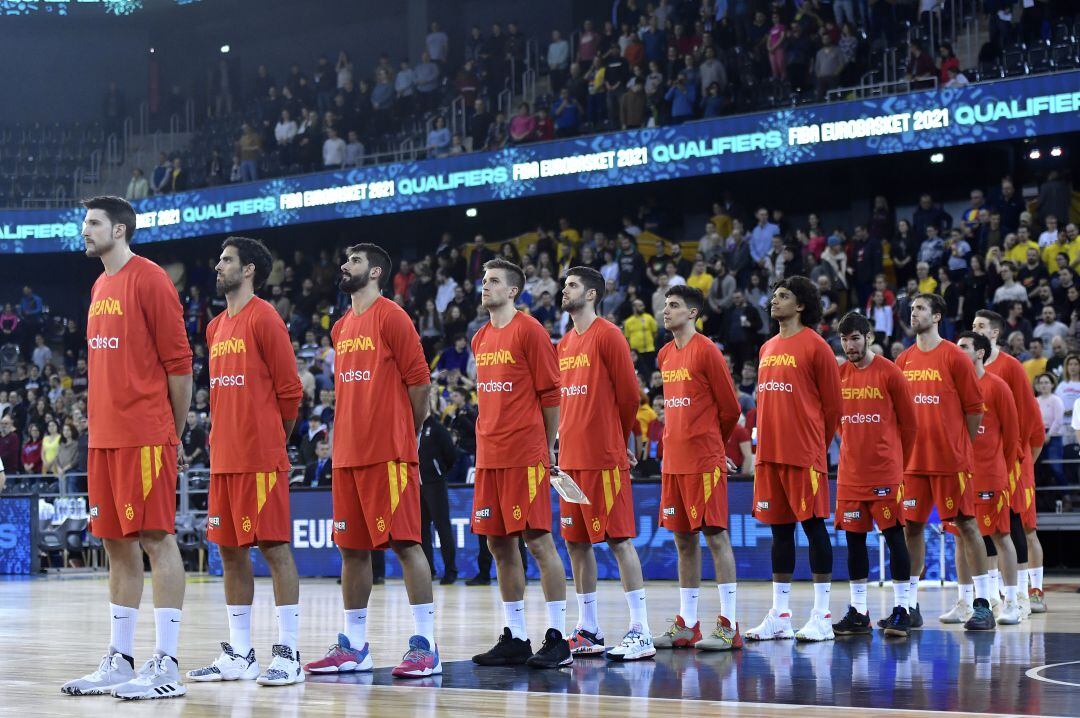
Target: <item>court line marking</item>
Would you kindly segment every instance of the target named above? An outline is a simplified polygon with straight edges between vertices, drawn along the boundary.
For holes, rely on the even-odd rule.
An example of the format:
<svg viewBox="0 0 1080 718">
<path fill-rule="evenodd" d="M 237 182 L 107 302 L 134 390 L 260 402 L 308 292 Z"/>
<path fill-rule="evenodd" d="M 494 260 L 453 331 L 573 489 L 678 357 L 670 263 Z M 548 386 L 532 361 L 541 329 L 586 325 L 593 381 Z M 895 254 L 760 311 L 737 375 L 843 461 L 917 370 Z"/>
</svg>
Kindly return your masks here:
<svg viewBox="0 0 1080 718">
<path fill-rule="evenodd" d="M 1053 664 L 1049 664 L 1029 669 L 1025 674 L 1028 677 L 1042 682 L 1072 687 L 1080 687 L 1080 683 L 1062 681 L 1041 676 L 1041 672 L 1048 669 L 1069 665 L 1080 664 L 1080 661 L 1070 661 Z"/>
</svg>

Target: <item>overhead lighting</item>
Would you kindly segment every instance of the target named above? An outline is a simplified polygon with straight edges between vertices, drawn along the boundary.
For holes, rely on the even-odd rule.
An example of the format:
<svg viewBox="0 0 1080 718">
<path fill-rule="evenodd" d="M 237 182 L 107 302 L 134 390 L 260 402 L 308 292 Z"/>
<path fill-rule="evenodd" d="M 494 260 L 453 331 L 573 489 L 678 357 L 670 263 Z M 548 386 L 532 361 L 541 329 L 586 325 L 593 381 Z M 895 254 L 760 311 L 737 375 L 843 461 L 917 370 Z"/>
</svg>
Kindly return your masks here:
<svg viewBox="0 0 1080 718">
<path fill-rule="evenodd" d="M 1063 156 L 1063 149 L 1058 146 L 1054 146 L 1050 151 L 1050 156 L 1055 158 Z"/>
<path fill-rule="evenodd" d="M 1037 160 L 1041 159 L 1042 155 L 1041 151 L 1037 148 L 1033 148 L 1028 154 L 1028 158 L 1031 160 Z"/>
<path fill-rule="evenodd" d="M 149 53 L 151 54 L 155 54 L 155 49 L 154 47 L 150 47 L 149 49 Z"/>
<path fill-rule="evenodd" d="M 474 207 L 470 207 L 465 210 L 466 217 L 471 218 L 475 218 L 478 214 L 478 210 Z"/>
<path fill-rule="evenodd" d="M 930 155 L 930 162 L 935 164 L 939 164 L 944 162 L 944 157 L 943 153 L 937 152 L 939 153 L 934 153 Z"/>
<path fill-rule="evenodd" d="M 221 46 L 220 51 L 223 54 L 227 54 L 229 53 L 231 48 L 228 44 L 226 44 Z"/>
</svg>

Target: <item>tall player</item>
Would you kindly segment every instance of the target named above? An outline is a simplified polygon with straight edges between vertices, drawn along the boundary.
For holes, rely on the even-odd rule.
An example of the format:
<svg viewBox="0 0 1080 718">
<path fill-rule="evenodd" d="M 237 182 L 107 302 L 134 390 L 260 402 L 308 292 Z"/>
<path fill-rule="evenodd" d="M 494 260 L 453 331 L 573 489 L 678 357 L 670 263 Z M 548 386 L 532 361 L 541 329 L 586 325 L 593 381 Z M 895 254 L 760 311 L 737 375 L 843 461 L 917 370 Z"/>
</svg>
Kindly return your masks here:
<svg viewBox="0 0 1080 718">
<path fill-rule="evenodd" d="M 101 259 L 104 270 L 93 285 L 87 325 L 89 382 L 88 395 L 89 448 L 88 481 L 91 532 L 102 540 L 109 559 L 111 643 L 97 670 L 62 687 L 68 695 L 98 695 L 110 693 L 125 700 L 184 696 L 176 659 L 185 581 L 183 563 L 174 537 L 177 470 L 183 454 L 179 441 L 192 395 L 192 361 L 178 296 L 170 279 L 158 265 L 131 252 L 130 244 L 136 229 L 136 215 L 129 202 L 117 197 L 98 197 L 82 202 L 87 211 L 82 229 L 87 256 Z M 149 556 L 152 574 L 156 644 L 154 655 L 135 673 L 133 655 L 135 625 L 144 585 L 143 550 Z"/>
<path fill-rule="evenodd" d="M 477 452 L 472 532 L 485 535 L 495 560 L 506 625 L 494 648 L 473 657 L 475 663 L 486 666 L 527 664 L 536 668 L 554 668 L 574 663 L 565 635 L 566 573 L 552 538 L 549 470 L 554 464 L 554 446 L 559 424 L 560 378 L 556 353 L 548 334 L 537 320 L 516 310 L 515 302 L 524 287 L 525 276 L 518 266 L 501 258 L 485 262 L 482 283 L 482 303 L 491 317 L 473 338 L 472 347 L 477 369 L 478 415 L 476 430 Z M 533 655 L 526 628 L 524 609 L 525 579 L 517 542 L 522 534 L 539 568 L 549 619 L 542 648 Z"/>
<path fill-rule="evenodd" d="M 254 294 L 268 278 L 274 258 L 260 240 L 232 236 L 224 242 L 217 266 L 216 290 L 226 298 L 227 308 L 210 322 L 205 332 L 210 358 L 210 405 L 211 409 L 210 458 L 211 473 L 207 538 L 220 547 L 230 640 L 221 644 L 222 652 L 210 666 L 188 672 L 188 678 L 198 681 L 258 680 L 261 685 L 287 685 L 305 680 L 297 649 L 299 581 L 292 553 L 288 479 L 290 463 L 285 444 L 295 425 L 302 392 L 289 332 L 274 307 Z M 254 585 L 250 548 L 257 545 L 270 569 L 274 587 L 279 639 L 272 649 L 273 661 L 261 676 L 250 633 Z"/>
<path fill-rule="evenodd" d="M 923 624 L 918 601 L 918 583 L 925 560 L 925 525 L 934 506 L 943 521 L 952 521 L 959 532 L 958 549 L 963 551 L 973 574 L 976 595 L 973 615 L 964 625 L 970 630 L 986 630 L 995 627 L 989 603 L 989 577 L 986 572 L 985 548 L 975 523 L 974 491 L 971 477 L 974 461 L 972 444 L 982 420 L 983 398 L 975 371 L 969 358 L 954 344 L 941 338 L 938 328 L 947 308 L 940 295 L 920 293 L 912 300 L 910 325 L 916 334 L 916 343 L 898 356 L 896 362 L 908 382 L 913 401 L 918 430 L 915 445 L 906 463 L 903 484 L 905 532 L 912 563 L 909 604 L 913 628 Z"/>
<path fill-rule="evenodd" d="M 659 525 L 673 532 L 678 555 L 680 610 L 667 632 L 654 638 L 657 648 L 694 647 L 710 650 L 733 650 L 744 645 L 737 620 L 736 567 L 729 537 L 725 445 L 739 420 L 741 412 L 726 361 L 714 343 L 696 331 L 695 324 L 705 304 L 702 292 L 695 288 L 681 284 L 666 291 L 663 318 L 665 328 L 674 336 L 660 351 L 657 358 L 664 385 L 664 420 L 661 508 Z M 699 534 L 703 534 L 711 553 L 720 594 L 721 609 L 714 632 L 703 640 L 697 615 L 702 563 Z"/>
<path fill-rule="evenodd" d="M 366 636 L 368 602 L 373 582 L 372 551 L 392 548 L 401 565 L 414 622 L 414 635 L 409 638 L 409 649 L 392 675 L 407 678 L 429 676 L 443 672 L 434 635 L 435 614 L 430 569 L 421 546 L 418 435 L 429 410 L 430 377 L 417 331 L 403 309 L 380 293 L 390 280 L 391 260 L 384 248 L 363 242 L 346 249 L 338 288 L 351 296 L 351 306 L 330 331 L 335 348 L 336 398 L 332 486 L 334 537 L 342 556 L 341 582 L 344 607 L 344 629 L 323 659 L 307 664 L 304 669 L 316 673 L 335 673 L 372 670 L 373 665 Z"/>
<path fill-rule="evenodd" d="M 614 660 L 638 660 L 655 655 L 649 628 L 642 570 L 636 549 L 630 540 L 637 535 L 629 471 L 637 460 L 627 446 L 634 429 L 639 402 L 638 381 L 627 343 L 619 327 L 596 315 L 595 306 L 603 297 L 605 280 L 595 268 L 579 266 L 568 269 L 562 294 L 562 308 L 572 316 L 573 328 L 565 333 L 557 348 L 561 383 L 561 399 L 559 419 L 559 467 L 568 471 L 591 502 L 585 505 L 560 501 L 561 531 L 569 552 L 576 587 L 580 619 L 568 643 L 574 655 L 604 653 L 604 642 L 597 615 L 597 566 L 592 544 L 606 541 L 617 562 L 630 614 L 630 625 L 620 645 L 610 648 L 605 655 Z"/>
<path fill-rule="evenodd" d="M 998 342 L 1004 327 L 1004 319 L 992 310 L 978 310 L 973 321 L 973 330 L 988 338 L 991 343 L 991 353 L 985 364 L 985 370 L 1005 380 L 1012 393 L 1020 422 L 1020 455 L 1017 466 L 1010 472 L 1011 532 L 1018 563 L 1018 601 L 1022 614 L 1046 612 L 1046 607 L 1042 588 L 1043 552 L 1036 530 L 1037 516 L 1034 498 L 1034 463 L 1041 451 L 1045 438 L 1041 412 L 1025 370 L 1018 360 L 1000 349 Z"/>
<path fill-rule="evenodd" d="M 794 637 L 802 641 L 821 641 L 834 639 L 829 602 L 833 561 L 832 547 L 825 523 L 830 514 L 826 450 L 838 427 L 842 410 L 839 369 L 832 349 L 813 328 L 820 322 L 822 307 L 817 286 L 804 277 L 796 276 L 779 281 L 774 287 L 770 305 L 771 315 L 779 324 L 779 333 L 764 344 L 760 351 L 757 396 L 757 422 L 758 442 L 754 488 L 754 516 L 772 528 L 773 605 L 761 624 L 745 634 L 748 639 L 763 640 Z M 809 621 L 798 633 L 793 633 L 789 603 L 790 585 L 795 566 L 795 522 L 801 523 L 809 544 L 809 558 L 814 587 L 814 602 Z"/>
<path fill-rule="evenodd" d="M 894 363 L 868 350 L 873 341 L 873 328 L 866 316 L 850 311 L 839 321 L 838 330 L 847 361 L 840 368 L 843 409 L 840 425 L 841 442 L 835 517 L 836 528 L 846 531 L 851 602 L 845 618 L 833 626 L 835 635 L 869 634 L 872 630 L 867 603 L 867 581 L 869 574 L 869 557 L 866 546 L 866 534 L 877 524 L 889 547 L 895 606 L 884 627 L 886 635 L 905 637 L 910 633 L 910 619 L 907 609 L 911 565 L 903 530 L 901 485 L 903 477 L 904 458 L 910 454 L 916 433 L 914 414 L 904 377 Z"/>
<path fill-rule="evenodd" d="M 1016 625 L 1021 619 L 1017 598 L 1017 567 L 1016 554 L 1011 537 L 1009 490 L 1010 467 L 1015 467 L 1020 442 L 1018 417 L 1011 392 L 1003 380 L 985 370 L 983 360 L 991 351 L 989 339 L 969 330 L 960 334 L 956 344 L 971 360 L 976 371 L 984 401 L 982 422 L 973 443 L 974 457 L 974 482 L 976 519 L 981 536 L 992 541 L 1001 562 L 1006 599 L 996 622 L 1003 625 Z M 971 576 L 961 551 L 956 557 L 958 580 L 965 610 L 970 606 Z"/>
</svg>

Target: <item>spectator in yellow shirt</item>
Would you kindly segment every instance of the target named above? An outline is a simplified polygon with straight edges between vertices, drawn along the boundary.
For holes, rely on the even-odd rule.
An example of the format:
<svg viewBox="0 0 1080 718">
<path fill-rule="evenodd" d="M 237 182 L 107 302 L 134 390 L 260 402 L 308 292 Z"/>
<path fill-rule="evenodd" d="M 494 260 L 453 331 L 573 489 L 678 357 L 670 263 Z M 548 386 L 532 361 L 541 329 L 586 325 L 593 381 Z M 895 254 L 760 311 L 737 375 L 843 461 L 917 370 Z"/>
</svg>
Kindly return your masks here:
<svg viewBox="0 0 1080 718">
<path fill-rule="evenodd" d="M 623 322 L 623 331 L 632 350 L 645 360 L 655 354 L 655 338 L 657 330 L 657 324 L 653 316 L 646 312 L 644 301 L 640 299 L 635 299 L 632 306 L 634 313 Z"/>
<path fill-rule="evenodd" d="M 685 280 L 688 285 L 696 288 L 707 296 L 714 280 L 714 276 L 707 272 L 705 263 L 703 259 L 697 259 L 694 263 L 690 276 Z"/>
<path fill-rule="evenodd" d="M 1046 373 L 1046 367 L 1048 359 L 1043 355 L 1043 341 L 1037 338 L 1032 338 L 1029 342 L 1028 347 L 1030 358 L 1022 362 L 1024 368 L 1033 387 L 1035 378 L 1042 374 Z"/>
<path fill-rule="evenodd" d="M 1049 273 L 1056 273 L 1059 269 L 1057 262 L 1057 258 L 1058 254 L 1065 254 L 1069 257 L 1068 265 L 1071 266 L 1077 262 L 1077 258 L 1080 253 L 1080 238 L 1075 238 L 1070 240 L 1066 232 L 1063 230 L 1058 232 L 1058 236 L 1056 241 L 1046 246 L 1042 251 L 1042 259 Z"/>
<path fill-rule="evenodd" d="M 1017 232 L 1015 245 L 1010 248 L 1008 239 L 1010 235 L 1006 236 L 1006 248 L 1005 259 L 1016 262 L 1017 266 L 1021 266 L 1026 263 L 1029 249 L 1034 248 L 1038 253 L 1040 250 L 1038 243 L 1031 239 L 1028 227 L 1022 225 Z"/>
<path fill-rule="evenodd" d="M 930 270 L 928 262 L 918 262 L 916 268 L 916 277 L 918 281 L 919 293 L 935 293 L 938 285 L 938 281 L 930 275 Z"/>
</svg>

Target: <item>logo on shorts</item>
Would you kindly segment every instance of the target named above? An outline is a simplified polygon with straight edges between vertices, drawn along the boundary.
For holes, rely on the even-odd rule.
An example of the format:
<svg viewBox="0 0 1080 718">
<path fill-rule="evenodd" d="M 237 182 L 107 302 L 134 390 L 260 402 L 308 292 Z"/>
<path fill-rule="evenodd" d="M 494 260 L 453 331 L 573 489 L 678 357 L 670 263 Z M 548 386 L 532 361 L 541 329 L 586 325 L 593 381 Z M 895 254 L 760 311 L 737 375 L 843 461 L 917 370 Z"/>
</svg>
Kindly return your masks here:
<svg viewBox="0 0 1080 718">
<path fill-rule="evenodd" d="M 911 498 L 904 500 L 903 504 L 905 508 L 914 509 L 917 505 L 917 499 Z"/>
<path fill-rule="evenodd" d="M 386 529 L 386 524 L 384 518 L 381 516 L 376 519 L 376 528 L 380 533 L 384 533 Z"/>
<path fill-rule="evenodd" d="M 562 525 L 567 526 L 573 526 L 573 518 L 568 516 L 566 517 L 562 517 L 561 520 Z"/>
<path fill-rule="evenodd" d="M 477 520 L 489 519 L 491 515 L 491 511 L 489 507 L 486 507 L 475 511 L 474 518 Z"/>
<path fill-rule="evenodd" d="M 346 529 L 346 523 L 345 519 L 340 521 L 335 521 L 333 526 L 335 531 L 340 532 L 344 532 Z"/>
<path fill-rule="evenodd" d="M 669 516 L 674 517 L 676 514 L 676 510 L 674 506 L 670 507 L 663 507 L 662 512 L 664 516 Z"/>
<path fill-rule="evenodd" d="M 989 515 L 985 515 L 983 521 L 985 526 L 989 527 L 990 525 L 991 527 L 991 518 Z"/>
<path fill-rule="evenodd" d="M 89 516 L 91 519 L 95 519 L 99 517 L 100 510 L 98 505 L 94 505 L 90 507 Z"/>
<path fill-rule="evenodd" d="M 513 508 L 512 513 L 514 520 L 520 520 L 522 515 L 522 511 L 520 505 L 515 505 Z"/>
<path fill-rule="evenodd" d="M 601 523 L 598 517 L 594 517 L 592 520 L 592 529 L 594 533 L 599 533 L 601 530 Z"/>
<path fill-rule="evenodd" d="M 208 526 L 214 528 L 219 528 L 221 524 L 220 516 L 208 516 Z"/>
<path fill-rule="evenodd" d="M 954 502 L 952 498 L 951 497 L 947 497 L 945 503 L 946 509 L 951 510 L 954 508 Z"/>
<path fill-rule="evenodd" d="M 891 517 L 891 511 L 889 507 L 884 507 L 883 510 L 883 518 L 887 520 L 892 518 Z"/>
<path fill-rule="evenodd" d="M 758 501 L 756 504 L 756 509 L 759 511 L 767 511 L 769 508 L 769 501 Z"/>
<path fill-rule="evenodd" d="M 696 506 L 691 505 L 689 513 L 691 518 L 696 520 L 697 516 L 697 511 Z"/>
<path fill-rule="evenodd" d="M 241 526 L 242 530 L 246 533 L 250 533 L 252 526 L 252 522 L 249 516 L 243 516 L 241 520 Z"/>
<path fill-rule="evenodd" d="M 800 510 L 801 512 L 805 512 L 807 508 L 806 505 L 805 497 L 804 497 L 800 499 Z"/>
<path fill-rule="evenodd" d="M 890 495 L 892 491 L 892 487 L 876 487 L 872 490 L 874 495 L 878 497 L 885 497 Z"/>
<path fill-rule="evenodd" d="M 856 510 L 854 511 L 847 511 L 843 513 L 843 521 L 847 522 L 850 521 L 855 521 L 861 519 L 861 510 Z"/>
<path fill-rule="evenodd" d="M 127 503 L 129 504 L 125 504 L 124 515 L 128 521 L 132 521 L 134 519 L 135 513 L 134 509 L 131 503 Z"/>
<path fill-rule="evenodd" d="M 983 492 L 978 492 L 977 497 L 982 501 L 991 501 L 994 496 L 994 491 L 985 491 Z"/>
</svg>

